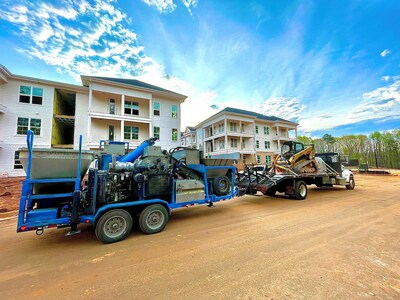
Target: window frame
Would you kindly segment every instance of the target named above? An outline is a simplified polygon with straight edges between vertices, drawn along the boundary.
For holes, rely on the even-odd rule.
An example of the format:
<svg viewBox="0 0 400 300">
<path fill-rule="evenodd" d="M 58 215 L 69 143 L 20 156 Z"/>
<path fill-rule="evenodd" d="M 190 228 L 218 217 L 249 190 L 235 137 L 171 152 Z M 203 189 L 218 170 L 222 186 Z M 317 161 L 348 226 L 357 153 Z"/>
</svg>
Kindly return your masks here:
<svg viewBox="0 0 400 300">
<path fill-rule="evenodd" d="M 138 141 L 139 139 L 140 128 L 136 126 L 124 125 L 124 140 L 127 140 Z M 129 138 L 126 138 L 126 134 L 127 134 L 126 128 L 130 127 L 129 132 Z M 137 128 L 137 132 L 136 133 L 133 132 L 133 128 Z M 134 134 L 137 135 L 137 139 L 133 138 L 134 136 Z"/>
<path fill-rule="evenodd" d="M 178 141 L 178 129 L 176 128 L 172 128 L 171 131 L 171 140 L 174 142 Z"/>
<path fill-rule="evenodd" d="M 138 116 L 140 115 L 140 106 L 139 102 L 129 100 L 125 100 L 124 103 L 124 113 L 125 115 Z M 130 109 L 130 113 L 127 113 L 127 109 Z M 137 114 L 133 114 L 134 111 L 137 111 Z M 138 105 L 134 105 L 135 102 Z M 137 109 L 133 108 L 136 107 L 137 107 Z M 129 105 L 126 104 L 129 103 Z"/>
<path fill-rule="evenodd" d="M 19 152 L 18 150 L 14 152 L 14 160 L 13 169 L 16 170 L 23 169 L 23 168 L 20 158 L 20 150 Z"/>
<path fill-rule="evenodd" d="M 265 149 L 270 149 L 271 148 L 270 141 L 264 141 L 264 145 Z"/>
<path fill-rule="evenodd" d="M 237 144 L 238 146 L 238 139 L 234 138 L 232 138 L 231 141 L 231 148 L 236 148 L 234 149 L 238 148 Z"/>
<path fill-rule="evenodd" d="M 235 122 L 230 122 L 230 131 L 233 132 L 237 132 L 237 123 Z"/>
<path fill-rule="evenodd" d="M 45 90 L 41 87 L 39 87 L 24 85 L 19 85 L 19 94 L 18 101 L 19 103 L 32 104 L 39 105 L 43 105 L 44 91 Z M 21 93 L 21 89 L 22 87 L 29 88 L 29 94 L 25 93 Z M 28 102 L 26 101 L 21 101 L 21 96 L 24 97 L 29 97 Z M 42 95 L 35 95 L 35 90 L 37 91 L 41 90 L 40 94 Z M 39 99 L 40 97 L 40 103 L 37 103 L 37 99 Z"/>
<path fill-rule="evenodd" d="M 178 105 L 174 104 L 171 107 L 171 116 L 173 119 L 177 119 L 178 117 Z"/>
<path fill-rule="evenodd" d="M 16 135 L 26 135 L 28 131 L 29 130 L 30 130 L 37 136 L 41 136 L 42 130 L 42 119 L 38 118 L 24 117 L 17 117 L 17 127 L 16 125 L 17 130 Z M 20 125 L 19 122 L 20 118 L 22 121 L 23 119 L 28 120 L 27 125 Z M 34 121 L 39 121 L 38 133 L 37 130 L 37 126 L 31 123 Z M 26 126 L 26 131 L 22 129 L 20 133 L 19 130 L 20 132 L 19 128 L 23 126 L 24 129 Z"/>
<path fill-rule="evenodd" d="M 109 114 L 114 115 L 116 114 L 116 104 L 115 99 L 109 99 Z"/>
<path fill-rule="evenodd" d="M 153 137 L 158 138 L 156 139 L 160 140 L 160 127 L 156 126 L 154 126 L 153 129 Z M 158 129 L 158 133 L 156 133 L 157 130 L 155 129 Z"/>
<path fill-rule="evenodd" d="M 256 149 L 259 149 L 260 147 L 260 145 L 259 140 L 256 140 Z"/>
<path fill-rule="evenodd" d="M 161 105 L 160 102 L 153 102 L 153 116 L 160 116 L 161 109 Z M 158 109 L 157 110 L 156 105 L 158 105 Z M 156 113 L 157 112 L 159 113 Z"/>
<path fill-rule="evenodd" d="M 257 125 L 255 125 L 255 133 L 258 134 L 259 132 L 259 126 Z"/>
</svg>

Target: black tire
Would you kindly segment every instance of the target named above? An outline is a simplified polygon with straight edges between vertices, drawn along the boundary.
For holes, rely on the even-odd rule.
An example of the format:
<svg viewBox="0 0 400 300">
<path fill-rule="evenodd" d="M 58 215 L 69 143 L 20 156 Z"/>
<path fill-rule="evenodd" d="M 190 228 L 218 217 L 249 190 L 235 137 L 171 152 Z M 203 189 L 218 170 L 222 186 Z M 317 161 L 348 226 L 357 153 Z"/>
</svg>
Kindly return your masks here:
<svg viewBox="0 0 400 300">
<path fill-rule="evenodd" d="M 299 200 L 303 200 L 306 199 L 307 195 L 307 186 L 305 182 L 303 181 L 297 181 L 295 182 L 295 186 L 294 195 L 295 199 Z"/>
<path fill-rule="evenodd" d="M 346 185 L 346 189 L 351 190 L 353 190 L 355 187 L 355 181 L 353 176 L 351 175 L 350 177 L 349 184 Z"/>
<path fill-rule="evenodd" d="M 143 233 L 148 234 L 152 234 L 157 233 L 163 230 L 167 223 L 169 219 L 169 214 L 167 210 L 163 205 L 159 204 L 153 204 L 144 208 L 139 217 L 139 225 Z"/>
<path fill-rule="evenodd" d="M 214 193 L 218 196 L 223 196 L 229 194 L 230 189 L 231 185 L 231 182 L 227 176 L 217 176 L 213 181 L 213 189 Z"/>
<path fill-rule="evenodd" d="M 269 196 L 275 196 L 276 192 L 277 192 L 275 188 L 270 188 L 266 190 L 263 194 Z"/>
<path fill-rule="evenodd" d="M 130 214 L 126 210 L 120 209 L 115 209 L 109 211 L 102 215 L 96 224 L 95 228 L 95 232 L 97 239 L 106 244 L 120 241 L 124 239 L 128 236 L 131 231 L 133 222 Z"/>
</svg>

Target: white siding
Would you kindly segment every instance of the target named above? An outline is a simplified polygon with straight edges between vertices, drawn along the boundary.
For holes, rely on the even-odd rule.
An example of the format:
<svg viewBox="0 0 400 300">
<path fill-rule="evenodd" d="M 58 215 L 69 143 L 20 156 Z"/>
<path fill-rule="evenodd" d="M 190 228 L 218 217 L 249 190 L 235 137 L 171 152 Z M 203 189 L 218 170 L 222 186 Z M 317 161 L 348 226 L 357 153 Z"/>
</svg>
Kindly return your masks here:
<svg viewBox="0 0 400 300">
<path fill-rule="evenodd" d="M 138 91 L 133 88 L 125 88 L 92 82 L 91 87 L 93 91 L 91 105 L 89 109 L 89 88 L 84 88 L 87 92 L 76 86 L 74 136 L 74 148 L 78 148 L 80 135 L 82 135 L 83 149 L 99 147 L 99 140 L 108 140 L 108 125 L 114 125 L 114 140 L 123 141 L 123 126 L 139 126 L 139 141 L 130 140 L 131 148 L 136 146 L 153 135 L 153 126 L 160 127 L 160 140 L 156 144 L 167 150 L 180 145 L 180 125 L 181 115 L 180 104 L 182 100 L 173 100 L 154 95 L 149 92 Z M 34 147 L 41 148 L 51 148 L 51 140 L 55 88 L 71 91 L 75 91 L 73 86 L 54 83 L 39 80 L 43 84 L 33 84 L 28 81 L 15 79 L 13 75 L 6 83 L 0 84 L 0 103 L 4 113 L 0 112 L 0 176 L 6 174 L 10 176 L 26 176 L 22 169 L 14 170 L 14 153 L 21 147 L 26 147 L 26 135 L 17 135 L 17 118 L 20 117 L 41 119 L 41 134 L 34 137 Z M 19 88 L 21 84 L 33 87 L 43 88 L 43 98 L 42 105 L 19 103 Z M 125 115 L 122 111 L 122 97 L 129 101 L 139 102 L 139 116 Z M 160 116 L 153 116 L 153 102 L 160 102 Z M 116 107 L 114 115 L 109 114 L 109 99 L 115 99 Z M 178 118 L 172 118 L 172 105 L 176 105 L 178 109 Z M 178 132 L 178 141 L 172 141 L 172 128 L 176 128 Z"/>
</svg>

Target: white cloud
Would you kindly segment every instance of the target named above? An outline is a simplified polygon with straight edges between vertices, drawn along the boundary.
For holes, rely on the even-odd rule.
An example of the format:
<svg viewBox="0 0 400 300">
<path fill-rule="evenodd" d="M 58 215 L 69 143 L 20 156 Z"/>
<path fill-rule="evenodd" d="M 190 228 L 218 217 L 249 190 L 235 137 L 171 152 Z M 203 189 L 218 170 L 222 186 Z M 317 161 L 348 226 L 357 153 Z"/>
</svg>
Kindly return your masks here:
<svg viewBox="0 0 400 300">
<path fill-rule="evenodd" d="M 360 98 L 361 102 L 349 113 L 349 118 L 355 122 L 371 119 L 382 118 L 387 118 L 395 114 L 400 114 L 400 78 L 396 76 L 393 83 L 389 85 L 384 87 L 378 88 L 370 92 L 364 93 Z"/>
<path fill-rule="evenodd" d="M 154 7 L 161 13 L 169 13 L 173 12 L 176 8 L 177 6 L 176 1 L 172 0 L 140 0 L 143 2 L 147 5 L 153 7 Z M 185 7 L 186 7 L 190 14 L 192 14 L 191 9 L 192 7 L 196 7 L 198 2 L 198 0 L 180 0 Z"/>
<path fill-rule="evenodd" d="M 35 3 L 25 0 L 16 0 L 14 5 L 7 6 L 0 4 L 0 19 L 4 19 L 17 27 L 23 37 L 24 44 L 18 51 L 23 52 L 28 56 L 42 60 L 49 65 L 55 66 L 58 70 L 71 76 L 80 82 L 80 74 L 95 74 L 101 76 L 129 77 L 146 72 L 145 68 L 151 63 L 143 53 L 143 47 L 138 45 L 136 33 L 131 30 L 127 17 L 116 5 L 113 0 L 94 0 L 90 1 L 82 0 L 73 1 L 65 0 L 55 6 L 41 2 Z M 146 66 L 143 61 L 147 62 Z"/>
<path fill-rule="evenodd" d="M 298 98 L 292 97 L 287 98 L 283 97 L 277 97 L 275 98 L 270 98 L 265 100 L 259 107 L 259 112 L 266 115 L 272 115 L 281 118 L 289 120 L 296 120 L 300 117 L 301 113 L 305 108 L 305 105 L 301 104 Z"/>
<path fill-rule="evenodd" d="M 379 54 L 383 57 L 385 57 L 391 53 L 391 51 L 387 49 L 384 50 Z"/>
<path fill-rule="evenodd" d="M 382 75 L 381 80 L 385 81 L 389 81 L 391 77 L 389 76 L 383 76 Z"/>
<path fill-rule="evenodd" d="M 142 0 L 143 2 L 149 6 L 155 7 L 160 13 L 168 13 L 173 11 L 176 9 L 176 5 L 174 4 L 173 0 Z"/>
<path fill-rule="evenodd" d="M 393 81 L 392 83 L 385 86 L 363 94 L 357 100 L 353 109 L 346 113 L 346 111 L 336 112 L 334 117 L 328 117 L 331 115 L 321 115 L 301 118 L 299 121 L 300 125 L 298 130 L 305 132 L 306 134 L 318 130 L 331 129 L 338 126 L 352 124 L 364 121 L 373 120 L 377 123 L 381 123 L 390 120 L 400 119 L 400 76 L 392 77 Z"/>
</svg>

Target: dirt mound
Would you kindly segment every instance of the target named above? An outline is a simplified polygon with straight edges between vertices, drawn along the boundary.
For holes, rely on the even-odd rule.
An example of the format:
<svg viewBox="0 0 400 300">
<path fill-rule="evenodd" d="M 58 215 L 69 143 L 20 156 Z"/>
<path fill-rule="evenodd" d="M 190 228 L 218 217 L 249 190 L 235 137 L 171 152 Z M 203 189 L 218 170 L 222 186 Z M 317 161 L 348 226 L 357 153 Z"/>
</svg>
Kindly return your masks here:
<svg viewBox="0 0 400 300">
<path fill-rule="evenodd" d="M 4 212 L 14 211 L 18 210 L 19 206 L 19 198 L 20 200 L 22 182 L 26 177 L 10 177 L 8 178 L 0 178 L 0 213 L 6 213 Z"/>
</svg>

